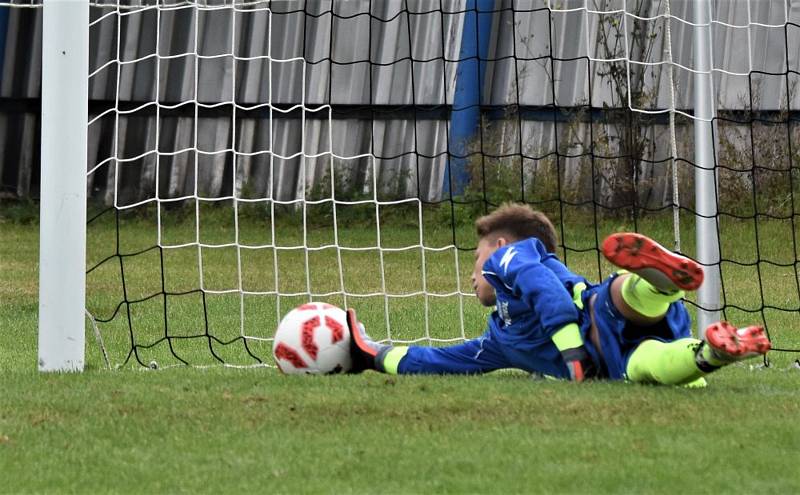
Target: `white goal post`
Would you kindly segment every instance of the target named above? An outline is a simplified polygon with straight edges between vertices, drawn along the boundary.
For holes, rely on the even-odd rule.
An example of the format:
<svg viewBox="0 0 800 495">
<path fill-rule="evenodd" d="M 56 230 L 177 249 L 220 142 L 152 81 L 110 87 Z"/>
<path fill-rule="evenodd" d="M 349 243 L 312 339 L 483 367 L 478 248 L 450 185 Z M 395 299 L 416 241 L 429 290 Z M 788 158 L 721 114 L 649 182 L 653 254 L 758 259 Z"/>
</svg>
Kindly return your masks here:
<svg viewBox="0 0 800 495">
<path fill-rule="evenodd" d="M 87 147 L 89 33 L 89 0 L 48 0 L 43 7 L 42 107 L 40 235 L 38 367 L 40 371 L 83 371 L 85 359 L 85 298 L 87 193 L 86 182 Z"/>
</svg>

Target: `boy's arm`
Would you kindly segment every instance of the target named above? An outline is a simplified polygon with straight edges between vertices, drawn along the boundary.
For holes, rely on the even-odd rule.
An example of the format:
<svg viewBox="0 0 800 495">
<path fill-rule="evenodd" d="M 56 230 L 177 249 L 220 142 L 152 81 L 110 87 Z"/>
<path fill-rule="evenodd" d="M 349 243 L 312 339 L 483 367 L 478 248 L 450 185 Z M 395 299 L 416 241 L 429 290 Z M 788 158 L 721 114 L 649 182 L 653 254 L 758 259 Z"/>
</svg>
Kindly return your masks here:
<svg viewBox="0 0 800 495">
<path fill-rule="evenodd" d="M 554 318 L 556 322 L 549 325 L 543 325 L 550 335 L 553 342 L 561 354 L 569 371 L 571 380 L 580 381 L 597 376 L 599 370 L 586 349 L 578 324 L 578 308 L 582 307 L 580 300 L 581 290 L 576 285 L 577 293 L 573 299 L 566 291 L 558 278 L 548 269 L 540 264 L 537 265 L 545 270 L 520 270 L 516 278 L 523 298 L 539 313 L 544 324 L 545 317 Z M 558 315 L 553 315 L 554 310 L 570 317 L 561 323 Z M 548 276 L 546 272 L 550 272 L 552 279 Z"/>
<path fill-rule="evenodd" d="M 578 325 L 568 325 L 563 328 L 554 334 L 552 340 L 561 353 L 569 369 L 571 379 L 575 381 L 579 381 L 599 375 L 599 369 L 587 351 Z M 576 307 L 581 310 L 583 309 L 582 293 L 587 287 L 586 283 L 581 281 L 572 286 L 573 297 L 573 301 Z"/>
<path fill-rule="evenodd" d="M 569 370 L 571 380 L 576 381 L 580 381 L 597 376 L 599 372 L 598 368 L 587 351 L 582 338 L 580 334 L 580 330 L 577 324 L 571 323 L 559 330 L 553 335 L 552 340 L 560 352 Z"/>
<path fill-rule="evenodd" d="M 581 307 L 579 290 L 574 301 L 564 287 L 563 282 L 551 269 L 542 263 L 541 255 L 535 250 L 524 250 L 515 254 L 513 246 L 499 249 L 485 265 L 485 275 L 501 283 L 534 310 L 538 316 L 544 332 L 550 336 L 564 359 L 573 380 L 579 381 L 597 374 L 596 368 L 584 346 L 578 325 L 578 310 L 575 306 Z"/>
</svg>

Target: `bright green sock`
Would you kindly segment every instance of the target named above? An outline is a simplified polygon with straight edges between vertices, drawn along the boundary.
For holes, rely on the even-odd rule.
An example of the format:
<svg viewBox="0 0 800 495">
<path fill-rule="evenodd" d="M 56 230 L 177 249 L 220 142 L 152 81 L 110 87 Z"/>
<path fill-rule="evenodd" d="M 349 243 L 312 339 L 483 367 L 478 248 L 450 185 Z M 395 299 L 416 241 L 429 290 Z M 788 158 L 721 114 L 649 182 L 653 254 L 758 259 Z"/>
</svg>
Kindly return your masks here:
<svg viewBox="0 0 800 495">
<path fill-rule="evenodd" d="M 708 384 L 704 377 L 700 377 L 700 378 L 682 385 L 685 388 L 692 388 L 690 389 L 699 388 L 705 388 L 709 385 Z"/>
<path fill-rule="evenodd" d="M 389 374 L 398 374 L 399 363 L 409 350 L 409 347 L 405 346 L 398 346 L 390 349 L 383 357 L 382 364 L 384 371 Z"/>
<path fill-rule="evenodd" d="M 707 373 L 699 368 L 696 359 L 696 351 L 701 341 L 690 338 L 686 338 L 667 343 L 654 340 L 646 340 L 641 343 L 631 356 L 627 366 L 626 373 L 629 380 L 637 382 L 655 383 L 673 385 L 689 384 L 696 381 Z"/>
<path fill-rule="evenodd" d="M 665 293 L 658 290 L 645 279 L 636 274 L 630 274 L 623 282 L 621 292 L 623 300 L 634 310 L 643 315 L 650 317 L 656 317 L 665 315 L 670 304 L 680 299 L 684 296 L 684 292 L 680 290 L 672 293 Z"/>
</svg>

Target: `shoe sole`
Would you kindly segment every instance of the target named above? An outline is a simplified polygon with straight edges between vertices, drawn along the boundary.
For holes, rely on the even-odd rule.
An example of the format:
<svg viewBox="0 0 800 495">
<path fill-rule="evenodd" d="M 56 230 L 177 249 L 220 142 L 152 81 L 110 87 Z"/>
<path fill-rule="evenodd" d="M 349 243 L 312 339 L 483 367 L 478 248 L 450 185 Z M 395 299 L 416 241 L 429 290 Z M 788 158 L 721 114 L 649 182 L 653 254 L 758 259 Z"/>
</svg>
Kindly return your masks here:
<svg viewBox="0 0 800 495">
<path fill-rule="evenodd" d="M 634 233 L 621 233 L 611 235 L 605 239 L 601 247 L 602 253 L 610 262 L 619 267 L 634 272 L 647 269 L 653 269 L 661 273 L 678 288 L 684 290 L 696 290 L 702 283 L 704 279 L 704 273 L 701 266 L 696 262 L 688 258 L 672 252 L 666 249 L 653 240 L 643 235 Z"/>
<path fill-rule="evenodd" d="M 771 344 L 763 327 L 755 325 L 740 329 L 738 329 L 728 322 L 722 321 L 707 326 L 705 337 L 709 345 L 716 350 L 736 359 L 741 359 L 766 354 L 771 348 Z"/>
<path fill-rule="evenodd" d="M 373 357 L 376 357 L 378 352 L 370 346 L 365 343 L 361 335 L 361 332 L 357 330 L 358 321 L 354 309 L 347 309 L 347 314 L 348 328 L 350 333 L 351 341 L 355 344 L 359 351 L 367 354 Z"/>
</svg>

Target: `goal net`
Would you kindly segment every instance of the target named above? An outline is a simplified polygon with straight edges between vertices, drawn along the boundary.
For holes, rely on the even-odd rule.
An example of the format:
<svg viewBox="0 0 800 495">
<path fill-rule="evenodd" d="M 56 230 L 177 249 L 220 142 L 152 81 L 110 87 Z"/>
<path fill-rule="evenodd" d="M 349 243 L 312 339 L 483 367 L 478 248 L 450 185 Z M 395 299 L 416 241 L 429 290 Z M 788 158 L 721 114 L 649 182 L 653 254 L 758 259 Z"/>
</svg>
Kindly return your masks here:
<svg viewBox="0 0 800 495">
<path fill-rule="evenodd" d="M 505 201 L 523 201 L 550 215 L 560 234 L 559 256 L 576 272 L 596 281 L 612 272 L 597 249 L 604 236 L 619 229 L 641 231 L 703 263 L 712 281 L 709 298 L 689 295 L 687 302 L 700 319 L 719 316 L 740 325 L 764 323 L 778 351 L 773 359 L 791 359 L 800 348 L 796 186 L 798 29 L 785 2 L 715 2 L 701 13 L 691 1 L 644 0 L 502 1 L 471 0 L 307 2 L 282 1 L 93 3 L 90 9 L 88 159 L 87 309 L 113 365 L 271 365 L 271 337 L 281 316 L 299 304 L 314 300 L 357 309 L 371 335 L 391 342 L 434 344 L 459 341 L 482 333 L 486 314 L 471 293 L 475 219 Z"/>
</svg>

